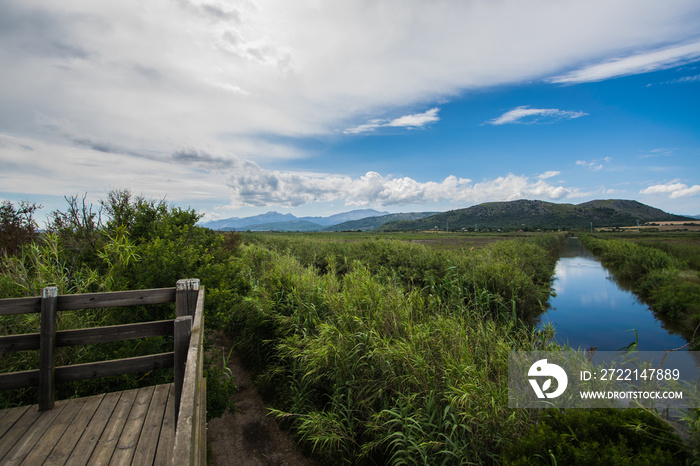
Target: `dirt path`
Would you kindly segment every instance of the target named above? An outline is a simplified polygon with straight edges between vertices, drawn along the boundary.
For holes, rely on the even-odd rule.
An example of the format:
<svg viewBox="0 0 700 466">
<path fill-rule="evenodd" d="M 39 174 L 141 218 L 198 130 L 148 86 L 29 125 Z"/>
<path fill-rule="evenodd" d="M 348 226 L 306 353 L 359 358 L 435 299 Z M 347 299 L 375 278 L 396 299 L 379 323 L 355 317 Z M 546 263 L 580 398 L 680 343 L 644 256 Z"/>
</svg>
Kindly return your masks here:
<svg viewBox="0 0 700 466">
<path fill-rule="evenodd" d="M 233 353 L 228 363 L 238 389 L 234 397 L 238 412 L 226 414 L 219 418 L 212 419 L 208 424 L 208 459 L 212 465 L 232 465 L 255 466 L 259 465 L 294 466 L 315 466 L 317 463 L 303 456 L 289 433 L 280 429 L 272 418 L 267 415 L 267 411 L 261 398 L 253 386 L 249 375 L 245 370 L 237 356 Z M 231 345 L 221 338 L 217 346 L 227 355 Z"/>
</svg>

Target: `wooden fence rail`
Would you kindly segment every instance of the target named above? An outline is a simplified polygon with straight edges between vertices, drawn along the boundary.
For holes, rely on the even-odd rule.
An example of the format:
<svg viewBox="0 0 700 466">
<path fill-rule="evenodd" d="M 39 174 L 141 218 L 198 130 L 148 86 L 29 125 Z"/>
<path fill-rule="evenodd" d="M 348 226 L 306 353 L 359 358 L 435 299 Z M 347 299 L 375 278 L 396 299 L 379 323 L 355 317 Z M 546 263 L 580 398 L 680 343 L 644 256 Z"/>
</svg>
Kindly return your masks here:
<svg viewBox="0 0 700 466">
<path fill-rule="evenodd" d="M 0 390 L 35 386 L 39 387 L 39 411 L 51 410 L 54 405 L 56 383 L 74 381 L 174 367 L 175 405 L 175 454 L 172 459 L 173 464 L 204 464 L 206 460 L 206 382 L 203 377 L 203 310 L 204 290 L 197 279 L 178 280 L 175 288 L 67 295 L 58 295 L 55 287 L 44 288 L 42 297 L 0 299 L 0 316 L 40 313 L 40 332 L 31 334 L 0 336 L 0 353 L 30 350 L 39 350 L 39 369 L 0 374 Z M 176 319 L 93 328 L 56 331 L 56 313 L 63 311 L 166 303 L 175 302 Z M 55 349 L 61 347 L 128 340 L 166 335 L 174 335 L 174 347 L 172 352 L 129 358 L 55 367 Z"/>
</svg>

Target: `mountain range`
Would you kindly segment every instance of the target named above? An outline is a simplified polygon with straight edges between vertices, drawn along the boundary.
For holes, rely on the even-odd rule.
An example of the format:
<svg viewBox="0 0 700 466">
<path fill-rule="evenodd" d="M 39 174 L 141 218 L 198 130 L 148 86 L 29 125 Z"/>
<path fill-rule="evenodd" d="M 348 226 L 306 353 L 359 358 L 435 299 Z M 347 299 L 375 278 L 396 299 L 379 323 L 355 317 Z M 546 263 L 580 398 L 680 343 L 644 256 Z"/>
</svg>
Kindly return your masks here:
<svg viewBox="0 0 700 466">
<path fill-rule="evenodd" d="M 272 211 L 254 216 L 241 218 L 235 217 L 205 222 L 201 223 L 201 226 L 220 231 L 242 230 L 259 231 L 275 230 L 280 231 L 320 231 L 328 227 L 352 221 L 386 215 L 390 212 L 382 212 L 372 209 L 360 209 L 324 217 L 297 217 L 292 214 L 283 214 Z"/>
<path fill-rule="evenodd" d="M 297 217 L 292 214 L 282 214 L 272 211 L 259 215 L 241 218 L 235 217 L 201 223 L 205 227 L 222 231 L 238 230 L 263 231 L 370 231 L 374 230 L 389 231 L 398 231 L 444 229 L 454 230 L 465 229 L 582 229 L 590 226 L 601 227 L 632 226 L 638 222 L 695 220 L 694 218 L 670 214 L 656 208 L 631 200 L 612 199 L 591 201 L 579 204 L 560 204 L 535 200 L 520 200 L 504 202 L 490 202 L 467 208 L 443 212 L 416 212 L 392 214 L 371 209 L 356 210 L 324 217 Z"/>
<path fill-rule="evenodd" d="M 636 225 L 637 221 L 641 223 L 657 221 L 692 221 L 694 218 L 670 214 L 656 208 L 631 200 L 611 199 L 609 200 L 596 200 L 578 204 L 562 204 L 533 200 L 520 200 L 505 202 L 490 202 L 464 209 L 454 210 L 411 221 L 396 221 L 383 224 L 379 229 L 385 231 L 427 230 L 449 228 L 450 230 L 465 229 L 584 229 L 591 227 L 616 227 Z"/>
</svg>

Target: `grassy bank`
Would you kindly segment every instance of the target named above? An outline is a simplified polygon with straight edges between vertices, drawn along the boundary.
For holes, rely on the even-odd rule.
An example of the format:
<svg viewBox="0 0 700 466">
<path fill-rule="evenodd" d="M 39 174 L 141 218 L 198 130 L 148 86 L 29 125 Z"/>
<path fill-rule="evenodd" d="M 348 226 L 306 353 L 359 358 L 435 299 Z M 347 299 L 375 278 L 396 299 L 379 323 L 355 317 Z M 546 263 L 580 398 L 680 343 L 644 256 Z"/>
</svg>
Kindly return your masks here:
<svg viewBox="0 0 700 466">
<path fill-rule="evenodd" d="M 609 268 L 616 277 L 631 284 L 633 291 L 658 313 L 677 322 L 686 340 L 691 340 L 697 327 L 700 323 L 700 238 L 694 235 L 669 235 L 660 234 L 652 236 L 648 235 L 642 237 L 636 236 L 621 238 L 605 235 L 582 235 L 580 239 L 589 251 L 599 257 L 604 265 Z M 698 349 L 700 341 L 699 337 L 692 347 Z"/>
</svg>

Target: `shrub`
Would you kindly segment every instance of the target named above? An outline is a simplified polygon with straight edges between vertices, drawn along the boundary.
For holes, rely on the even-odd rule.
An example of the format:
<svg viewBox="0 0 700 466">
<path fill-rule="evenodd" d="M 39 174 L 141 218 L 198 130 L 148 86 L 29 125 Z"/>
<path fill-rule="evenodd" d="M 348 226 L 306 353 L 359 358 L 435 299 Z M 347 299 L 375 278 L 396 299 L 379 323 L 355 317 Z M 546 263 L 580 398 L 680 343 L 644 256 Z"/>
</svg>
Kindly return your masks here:
<svg viewBox="0 0 700 466">
<path fill-rule="evenodd" d="M 0 207 L 0 256 L 5 255 L 12 255 L 18 252 L 23 245 L 32 242 L 37 236 L 37 227 L 36 223 L 33 219 L 33 215 L 36 210 L 41 208 L 41 206 L 23 201 L 16 207 L 9 201 L 3 201 Z"/>
</svg>

